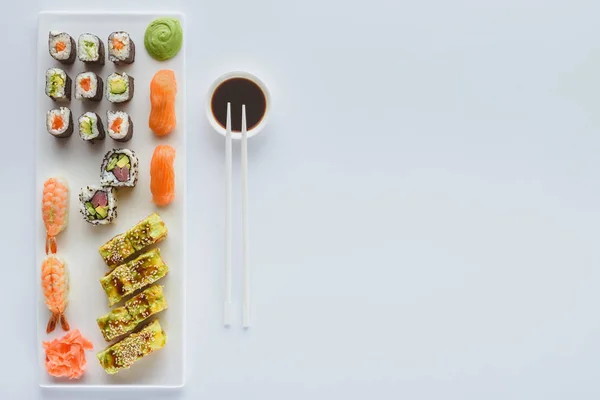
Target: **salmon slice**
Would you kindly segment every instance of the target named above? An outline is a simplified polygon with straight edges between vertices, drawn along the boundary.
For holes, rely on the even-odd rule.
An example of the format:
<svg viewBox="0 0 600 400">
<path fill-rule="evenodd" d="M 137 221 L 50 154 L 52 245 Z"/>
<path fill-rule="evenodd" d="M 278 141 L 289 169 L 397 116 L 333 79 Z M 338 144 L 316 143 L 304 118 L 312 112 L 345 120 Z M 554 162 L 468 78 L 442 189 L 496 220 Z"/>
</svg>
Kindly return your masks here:
<svg viewBox="0 0 600 400">
<path fill-rule="evenodd" d="M 169 134 L 174 130 L 177 124 L 175 110 L 175 98 L 177 91 L 177 86 L 174 72 L 171 70 L 159 70 L 154 76 L 150 85 L 150 90 L 151 110 L 149 118 L 149 128 L 158 136 L 163 136 Z"/>
<path fill-rule="evenodd" d="M 154 203 L 159 206 L 164 206 L 169 204 L 175 199 L 175 182 L 174 161 L 176 153 L 175 149 L 168 145 L 160 145 L 155 148 L 151 162 L 150 170 L 151 180 L 150 185 Z"/>
</svg>

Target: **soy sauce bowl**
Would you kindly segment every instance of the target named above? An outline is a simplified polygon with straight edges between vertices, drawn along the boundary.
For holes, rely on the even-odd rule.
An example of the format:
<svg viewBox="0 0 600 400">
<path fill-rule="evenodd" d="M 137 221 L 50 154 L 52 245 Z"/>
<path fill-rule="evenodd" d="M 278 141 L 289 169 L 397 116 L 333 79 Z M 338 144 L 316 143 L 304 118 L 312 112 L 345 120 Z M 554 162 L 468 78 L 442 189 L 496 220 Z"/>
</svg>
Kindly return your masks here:
<svg viewBox="0 0 600 400">
<path fill-rule="evenodd" d="M 266 125 L 270 111 L 271 105 L 271 96 L 264 82 L 254 75 L 250 73 L 241 71 L 233 71 L 225 74 L 216 79 L 210 87 L 208 91 L 207 105 L 206 106 L 207 117 L 214 130 L 224 136 L 226 135 L 226 129 L 225 124 L 221 124 L 215 115 L 213 108 L 213 98 L 218 88 L 224 83 L 232 79 L 240 78 L 248 80 L 256 85 L 263 92 L 265 103 L 264 112 L 258 123 L 250 129 L 247 130 L 247 137 L 250 138 L 258 134 Z M 241 139 L 241 132 L 232 130 L 232 139 Z M 234 116 L 234 110 L 232 106 L 232 121 L 241 116 Z M 246 104 L 247 116 L 248 117 L 250 105 Z"/>
</svg>

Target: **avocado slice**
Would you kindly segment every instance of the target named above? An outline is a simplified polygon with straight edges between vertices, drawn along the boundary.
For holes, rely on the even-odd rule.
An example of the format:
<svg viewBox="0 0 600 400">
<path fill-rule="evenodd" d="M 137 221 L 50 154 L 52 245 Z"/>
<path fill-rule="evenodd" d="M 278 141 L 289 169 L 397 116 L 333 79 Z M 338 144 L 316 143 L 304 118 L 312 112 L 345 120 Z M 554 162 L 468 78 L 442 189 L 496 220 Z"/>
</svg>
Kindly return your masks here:
<svg viewBox="0 0 600 400">
<path fill-rule="evenodd" d="M 94 215 L 96 214 L 96 211 L 92 203 L 90 202 L 86 202 L 85 205 L 85 207 L 89 214 L 93 216 Z"/>
<path fill-rule="evenodd" d="M 109 84 L 110 88 L 110 92 L 114 94 L 121 94 L 126 92 L 127 88 L 127 84 L 124 78 L 117 78 L 112 80 L 111 80 Z"/>
<path fill-rule="evenodd" d="M 84 48 L 89 57 L 94 57 L 95 53 L 95 43 L 91 41 L 85 41 L 84 39 Z"/>
<path fill-rule="evenodd" d="M 129 164 L 129 157 L 126 155 L 121 155 L 117 163 L 116 164 L 117 167 L 122 168 L 126 165 Z"/>
<path fill-rule="evenodd" d="M 102 218 L 106 218 L 108 214 L 108 210 L 106 206 L 99 206 L 95 208 L 95 212 Z"/>
<path fill-rule="evenodd" d="M 118 157 L 116 156 L 112 156 L 110 159 L 108 164 L 106 168 L 106 172 L 107 170 L 108 172 L 113 170 L 117 164 L 118 160 Z"/>
<path fill-rule="evenodd" d="M 65 83 L 64 79 L 62 78 L 60 74 L 54 73 L 50 78 L 50 83 L 49 94 L 52 96 L 56 95 L 57 92 L 59 88 L 63 86 Z"/>
<path fill-rule="evenodd" d="M 80 126 L 80 131 L 86 135 L 88 135 L 88 136 L 92 134 L 92 119 L 88 117 L 84 117 L 81 121 Z"/>
</svg>

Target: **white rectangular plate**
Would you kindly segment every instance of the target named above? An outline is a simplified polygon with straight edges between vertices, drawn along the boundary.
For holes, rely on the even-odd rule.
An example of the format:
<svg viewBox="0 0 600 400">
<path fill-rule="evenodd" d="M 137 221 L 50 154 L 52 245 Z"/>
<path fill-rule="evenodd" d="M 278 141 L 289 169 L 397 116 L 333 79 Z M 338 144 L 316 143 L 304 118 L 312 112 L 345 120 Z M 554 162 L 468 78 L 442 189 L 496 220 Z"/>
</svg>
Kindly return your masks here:
<svg viewBox="0 0 600 400">
<path fill-rule="evenodd" d="M 184 333 L 185 311 L 185 168 L 186 164 L 185 143 L 185 45 L 173 59 L 160 62 L 151 58 L 144 48 L 144 32 L 149 23 L 156 17 L 170 15 L 179 19 L 185 31 L 183 15 L 178 13 L 74 13 L 44 12 L 39 15 L 38 34 L 37 90 L 36 133 L 36 208 L 37 218 L 35 243 L 37 278 L 34 284 L 38 294 L 38 336 L 40 385 L 44 387 L 179 387 L 184 384 L 185 352 Z M 159 212 L 169 230 L 168 238 L 159 245 L 164 260 L 170 269 L 168 276 L 161 281 L 169 308 L 157 316 L 168 337 L 166 347 L 137 362 L 129 369 L 112 376 L 106 375 L 95 355 L 107 346 L 96 323 L 96 318 L 109 312 L 107 298 L 99 282 L 108 269 L 98 253 L 98 247 L 117 234 L 123 232 L 153 212 Z M 80 380 L 57 379 L 47 374 L 44 365 L 45 354 L 41 342 L 65 335 L 60 326 L 49 335 L 45 330 L 50 314 L 44 303 L 40 279 L 42 262 L 44 258 L 45 230 L 41 214 L 41 199 L 44 180 L 53 176 L 61 176 L 68 181 L 70 188 L 69 225 L 66 230 L 57 237 L 58 255 L 65 259 L 70 275 L 70 295 L 66 315 L 72 329 L 79 329 L 94 345 L 94 352 L 86 352 L 87 370 Z M 53 138 L 45 129 L 46 110 L 60 106 L 45 95 L 45 71 L 51 67 L 61 67 L 72 78 L 74 89 L 76 74 L 86 70 L 95 71 L 106 82 L 106 76 L 115 71 L 126 72 L 135 78 L 135 89 L 133 99 L 124 105 L 110 104 L 104 96 L 101 102 L 95 103 L 75 99 L 74 92 L 68 106 L 72 111 L 75 127 L 72 137 L 64 139 Z M 118 189 L 118 218 L 110 226 L 93 226 L 84 221 L 78 210 L 78 195 L 80 188 L 90 184 L 99 184 L 100 165 L 106 152 L 114 148 L 128 148 L 135 151 L 139 159 L 139 178 L 136 187 Z M 107 59 L 103 67 L 87 66 L 77 59 L 73 65 L 63 65 L 54 60 L 48 53 L 48 34 L 50 30 L 66 31 L 77 41 L 81 33 L 89 32 L 99 36 L 105 44 L 110 33 L 114 31 L 125 31 L 130 33 L 136 48 L 135 63 L 125 66 L 116 66 Z M 150 111 L 149 86 L 153 76 L 159 69 L 171 69 L 175 72 L 178 88 L 176 104 L 177 129 L 166 137 L 158 138 L 148 128 L 148 119 Z M 107 134 L 105 140 L 94 144 L 86 143 L 78 135 L 77 118 L 86 111 L 93 111 L 99 114 L 106 128 L 106 109 L 122 109 L 130 114 L 134 127 L 133 139 L 125 143 L 114 142 Z M 167 207 L 155 207 L 151 198 L 149 166 L 154 149 L 159 144 L 167 144 L 176 148 L 176 200 Z"/>
</svg>

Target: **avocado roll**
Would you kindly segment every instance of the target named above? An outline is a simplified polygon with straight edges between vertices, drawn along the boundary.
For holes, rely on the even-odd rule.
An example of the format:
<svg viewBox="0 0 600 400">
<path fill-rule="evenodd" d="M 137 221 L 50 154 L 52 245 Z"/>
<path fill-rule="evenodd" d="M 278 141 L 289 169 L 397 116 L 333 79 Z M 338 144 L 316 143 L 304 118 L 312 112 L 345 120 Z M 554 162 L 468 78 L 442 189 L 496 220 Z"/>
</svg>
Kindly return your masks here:
<svg viewBox="0 0 600 400">
<path fill-rule="evenodd" d="M 78 43 L 78 54 L 79 60 L 85 63 L 94 64 L 105 65 L 105 53 L 104 46 L 103 42 L 99 38 L 99 37 L 90 33 L 84 33 L 79 36 Z"/>
<path fill-rule="evenodd" d="M 111 307 L 119 302 L 123 299 L 136 291 L 154 283 L 163 277 L 168 273 L 168 267 L 164 262 L 161 257 L 159 249 L 152 249 L 131 261 L 116 267 L 109 273 L 102 278 L 100 282 L 108 298 Z"/>
<path fill-rule="evenodd" d="M 112 73 L 107 77 L 106 92 L 106 97 L 109 102 L 116 103 L 121 103 L 130 101 L 134 94 L 134 78 L 124 73 Z"/>
<path fill-rule="evenodd" d="M 71 101 L 71 78 L 67 75 L 65 71 L 59 68 L 51 68 L 46 71 L 46 81 L 45 94 L 55 101 Z"/>
<path fill-rule="evenodd" d="M 61 107 L 57 109 L 53 109 L 48 111 L 46 117 L 46 126 L 49 133 L 55 137 L 60 138 L 65 138 L 71 136 L 73 132 L 73 121 L 72 114 L 69 108 L 65 107 Z"/>
<path fill-rule="evenodd" d="M 100 182 L 102 186 L 123 187 L 133 187 L 136 185 L 138 177 L 138 160 L 134 152 L 128 149 L 114 149 L 106 153 L 102 163 L 101 170 Z"/>
<path fill-rule="evenodd" d="M 127 231 L 114 237 L 99 248 L 99 253 L 110 268 L 122 264 L 135 253 L 142 250 L 151 245 L 158 243 L 167 237 L 168 230 L 164 222 L 157 213 L 153 213 Z"/>
<path fill-rule="evenodd" d="M 79 135 L 84 141 L 88 141 L 92 143 L 99 140 L 104 140 L 105 136 L 104 128 L 101 120 L 98 114 L 94 112 L 87 112 L 82 115 L 78 118 L 79 130 Z"/>
<path fill-rule="evenodd" d="M 133 124 L 130 116 L 125 112 L 121 111 L 117 111 L 107 110 L 107 128 L 108 134 L 113 140 L 121 142 L 125 142 L 131 139 L 133 135 Z"/>
<path fill-rule="evenodd" d="M 148 288 L 125 302 L 123 306 L 114 309 L 109 313 L 97 319 L 97 323 L 106 341 L 110 341 L 120 336 L 128 333 L 134 330 L 136 326 L 151 316 L 156 314 L 166 309 L 168 305 L 164 296 L 162 286 L 155 285 Z"/>
<path fill-rule="evenodd" d="M 76 76 L 75 95 L 75 99 L 85 99 L 93 101 L 101 101 L 103 94 L 103 84 L 102 80 L 98 75 L 93 72 L 82 72 Z"/>
<path fill-rule="evenodd" d="M 110 34 L 108 38 L 108 48 L 109 60 L 117 64 L 130 64 L 134 62 L 135 56 L 135 46 L 133 41 L 127 32 L 119 31 Z"/>
<path fill-rule="evenodd" d="M 158 320 L 155 320 L 141 330 L 128 336 L 97 354 L 97 357 L 101 365 L 107 374 L 114 374 L 123 369 L 127 369 L 136 361 L 151 353 L 164 347 L 167 341 L 167 337 Z"/>
<path fill-rule="evenodd" d="M 90 185 L 81 189 L 79 196 L 80 206 L 80 212 L 88 223 L 95 225 L 104 225 L 112 223 L 117 216 L 117 202 L 115 192 L 113 188 Z"/>
<path fill-rule="evenodd" d="M 76 45 L 74 40 L 68 33 L 56 31 L 50 31 L 48 40 L 49 52 L 53 58 L 63 64 L 73 64 L 76 56 Z"/>
</svg>

